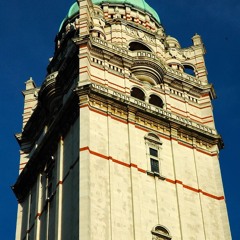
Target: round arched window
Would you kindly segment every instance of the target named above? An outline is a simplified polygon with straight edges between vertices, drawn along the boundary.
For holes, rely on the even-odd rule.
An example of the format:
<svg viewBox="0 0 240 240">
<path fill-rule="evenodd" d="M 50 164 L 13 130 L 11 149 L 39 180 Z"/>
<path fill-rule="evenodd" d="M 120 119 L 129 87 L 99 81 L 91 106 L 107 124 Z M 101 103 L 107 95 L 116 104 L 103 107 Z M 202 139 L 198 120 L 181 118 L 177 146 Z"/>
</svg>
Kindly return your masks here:
<svg viewBox="0 0 240 240">
<path fill-rule="evenodd" d="M 158 107 L 163 108 L 163 102 L 161 98 L 156 95 L 151 95 L 149 101 L 149 103 Z"/>
<path fill-rule="evenodd" d="M 142 50 L 151 52 L 151 50 L 145 45 L 139 42 L 131 42 L 129 45 L 129 50 L 132 51 Z"/>
<path fill-rule="evenodd" d="M 193 67 L 188 65 L 184 65 L 184 72 L 190 75 L 195 76 L 195 71 Z"/>
<path fill-rule="evenodd" d="M 144 92 L 140 89 L 135 87 L 133 87 L 131 91 L 131 96 L 140 100 L 144 101 L 145 100 L 145 96 Z"/>
</svg>

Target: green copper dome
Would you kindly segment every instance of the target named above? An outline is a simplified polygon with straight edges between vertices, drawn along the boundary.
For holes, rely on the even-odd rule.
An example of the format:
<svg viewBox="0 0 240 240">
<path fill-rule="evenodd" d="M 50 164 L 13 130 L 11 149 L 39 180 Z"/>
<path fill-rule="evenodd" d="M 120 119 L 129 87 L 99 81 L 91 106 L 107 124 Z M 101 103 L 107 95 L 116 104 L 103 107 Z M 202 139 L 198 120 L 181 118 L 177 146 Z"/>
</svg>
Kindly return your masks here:
<svg viewBox="0 0 240 240">
<path fill-rule="evenodd" d="M 156 20 L 160 23 L 160 19 L 156 11 L 148 5 L 145 1 L 146 0 L 92 0 L 93 4 L 98 5 L 103 4 L 101 3 L 119 4 L 127 4 L 132 6 L 140 10 L 147 12 Z M 71 18 L 75 16 L 79 11 L 79 7 L 77 2 L 75 2 L 70 8 L 67 15 L 63 20 L 59 29 L 60 31 L 63 25 L 66 20 Z"/>
<path fill-rule="evenodd" d="M 75 15 L 77 15 L 79 11 L 79 7 L 77 2 L 75 2 L 70 8 L 67 15 L 63 20 L 61 24 L 60 23 L 59 32 L 62 28 L 62 27 L 66 20 L 71 18 Z"/>
<path fill-rule="evenodd" d="M 103 3 L 120 4 L 127 4 L 144 11 L 150 13 L 160 24 L 160 19 L 156 11 L 145 2 L 145 0 L 92 0 L 93 4 L 99 5 Z"/>
<path fill-rule="evenodd" d="M 79 7 L 77 2 L 75 2 L 70 8 L 68 12 L 68 16 L 67 14 L 68 18 L 70 18 L 79 12 Z"/>
</svg>

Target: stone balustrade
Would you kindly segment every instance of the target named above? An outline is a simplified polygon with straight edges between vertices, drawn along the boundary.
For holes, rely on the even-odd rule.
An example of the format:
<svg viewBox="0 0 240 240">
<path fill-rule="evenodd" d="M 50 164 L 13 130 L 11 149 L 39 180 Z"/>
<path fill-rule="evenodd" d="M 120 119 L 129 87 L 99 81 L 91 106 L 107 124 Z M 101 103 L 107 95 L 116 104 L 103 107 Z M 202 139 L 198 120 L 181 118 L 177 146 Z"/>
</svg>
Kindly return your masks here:
<svg viewBox="0 0 240 240">
<path fill-rule="evenodd" d="M 207 126 L 196 122 L 173 113 L 168 111 L 161 108 L 145 102 L 130 96 L 111 89 L 111 88 L 95 84 L 91 84 L 91 88 L 95 91 L 100 92 L 101 94 L 109 96 L 109 97 L 117 99 L 130 105 L 137 106 L 135 107 L 141 108 L 145 111 L 150 112 L 153 114 L 163 118 L 168 119 L 179 124 L 184 126 L 188 126 L 197 131 L 199 131 L 206 134 L 217 135 L 218 135 L 216 129 L 211 128 Z"/>
<path fill-rule="evenodd" d="M 194 84 L 200 85 L 204 85 L 205 84 L 195 77 L 188 74 L 172 68 L 165 65 L 163 65 L 162 60 L 157 57 L 154 53 L 147 51 L 130 51 L 119 46 L 117 46 L 106 41 L 102 39 L 94 37 L 92 37 L 92 42 L 96 44 L 96 45 L 100 45 L 108 50 L 110 49 L 119 54 L 120 55 L 124 54 L 124 55 L 132 57 L 133 61 L 135 59 L 151 59 L 155 61 L 160 64 L 164 71 L 171 76 L 172 76 L 185 82 L 188 82 Z"/>
</svg>

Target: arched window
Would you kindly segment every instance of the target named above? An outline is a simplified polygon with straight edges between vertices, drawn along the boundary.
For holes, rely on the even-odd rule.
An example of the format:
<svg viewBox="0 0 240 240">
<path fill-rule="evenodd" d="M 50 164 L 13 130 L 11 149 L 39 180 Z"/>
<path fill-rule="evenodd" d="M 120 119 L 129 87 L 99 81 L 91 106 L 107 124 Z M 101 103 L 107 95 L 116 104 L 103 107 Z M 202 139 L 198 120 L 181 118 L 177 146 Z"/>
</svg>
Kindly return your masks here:
<svg viewBox="0 0 240 240">
<path fill-rule="evenodd" d="M 129 50 L 132 51 L 142 50 L 151 52 L 151 50 L 145 45 L 139 42 L 131 42 L 129 45 Z"/>
<path fill-rule="evenodd" d="M 193 67 L 188 65 L 184 65 L 184 72 L 190 75 L 195 76 L 195 72 Z"/>
<path fill-rule="evenodd" d="M 140 100 L 144 101 L 145 100 L 145 96 L 144 92 L 140 89 L 135 87 L 133 87 L 131 91 L 131 96 Z"/>
<path fill-rule="evenodd" d="M 163 108 L 163 102 L 161 98 L 156 95 L 152 95 L 154 94 L 150 95 L 149 103 L 158 107 Z"/>
<path fill-rule="evenodd" d="M 157 135 L 153 133 L 149 133 L 145 136 L 145 140 L 147 152 L 147 160 L 149 161 L 147 174 L 148 173 L 150 175 L 157 176 L 162 179 L 166 179 L 162 176 L 161 177 L 160 160 L 160 152 L 162 143 Z"/>
<path fill-rule="evenodd" d="M 153 240 L 171 240 L 172 238 L 168 229 L 165 227 L 161 225 L 156 225 L 152 230 Z"/>
</svg>

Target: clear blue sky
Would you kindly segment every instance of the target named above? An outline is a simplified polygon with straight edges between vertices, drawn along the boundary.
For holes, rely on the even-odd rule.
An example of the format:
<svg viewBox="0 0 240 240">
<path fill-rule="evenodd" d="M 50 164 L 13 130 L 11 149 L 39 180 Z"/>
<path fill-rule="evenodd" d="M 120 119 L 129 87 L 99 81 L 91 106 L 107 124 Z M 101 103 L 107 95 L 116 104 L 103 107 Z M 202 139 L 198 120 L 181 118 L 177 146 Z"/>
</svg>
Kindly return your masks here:
<svg viewBox="0 0 240 240">
<path fill-rule="evenodd" d="M 148 0 L 149 4 L 158 12 L 167 33 L 179 40 L 183 48 L 191 45 L 191 37 L 196 33 L 201 34 L 207 50 L 206 61 L 209 74 L 209 81 L 213 83 L 218 97 L 214 102 L 214 110 L 217 129 L 223 137 L 225 144 L 225 149 L 221 151 L 220 161 L 233 239 L 239 239 L 240 233 L 240 190 L 239 186 L 240 166 L 240 143 L 239 139 L 240 131 L 240 111 L 238 105 L 240 101 L 239 89 L 240 85 L 240 63 L 239 59 L 240 49 L 240 0 L 200 0 L 196 1 L 188 0 Z M 46 67 L 54 49 L 54 39 L 60 24 L 73 0 L 50 0 L 46 1 L 32 0 L 0 1 L 0 73 L 1 84 L 0 107 L 1 111 L 0 124 L 0 156 L 2 169 L 0 177 L 0 239 L 7 240 L 13 240 L 15 233 L 16 211 L 17 203 L 10 187 L 15 181 L 18 173 L 19 155 L 19 148 L 13 134 L 21 131 L 21 117 L 23 106 L 23 99 L 21 92 L 25 87 L 24 83 L 31 75 L 39 86 L 42 82 L 46 74 Z"/>
</svg>

